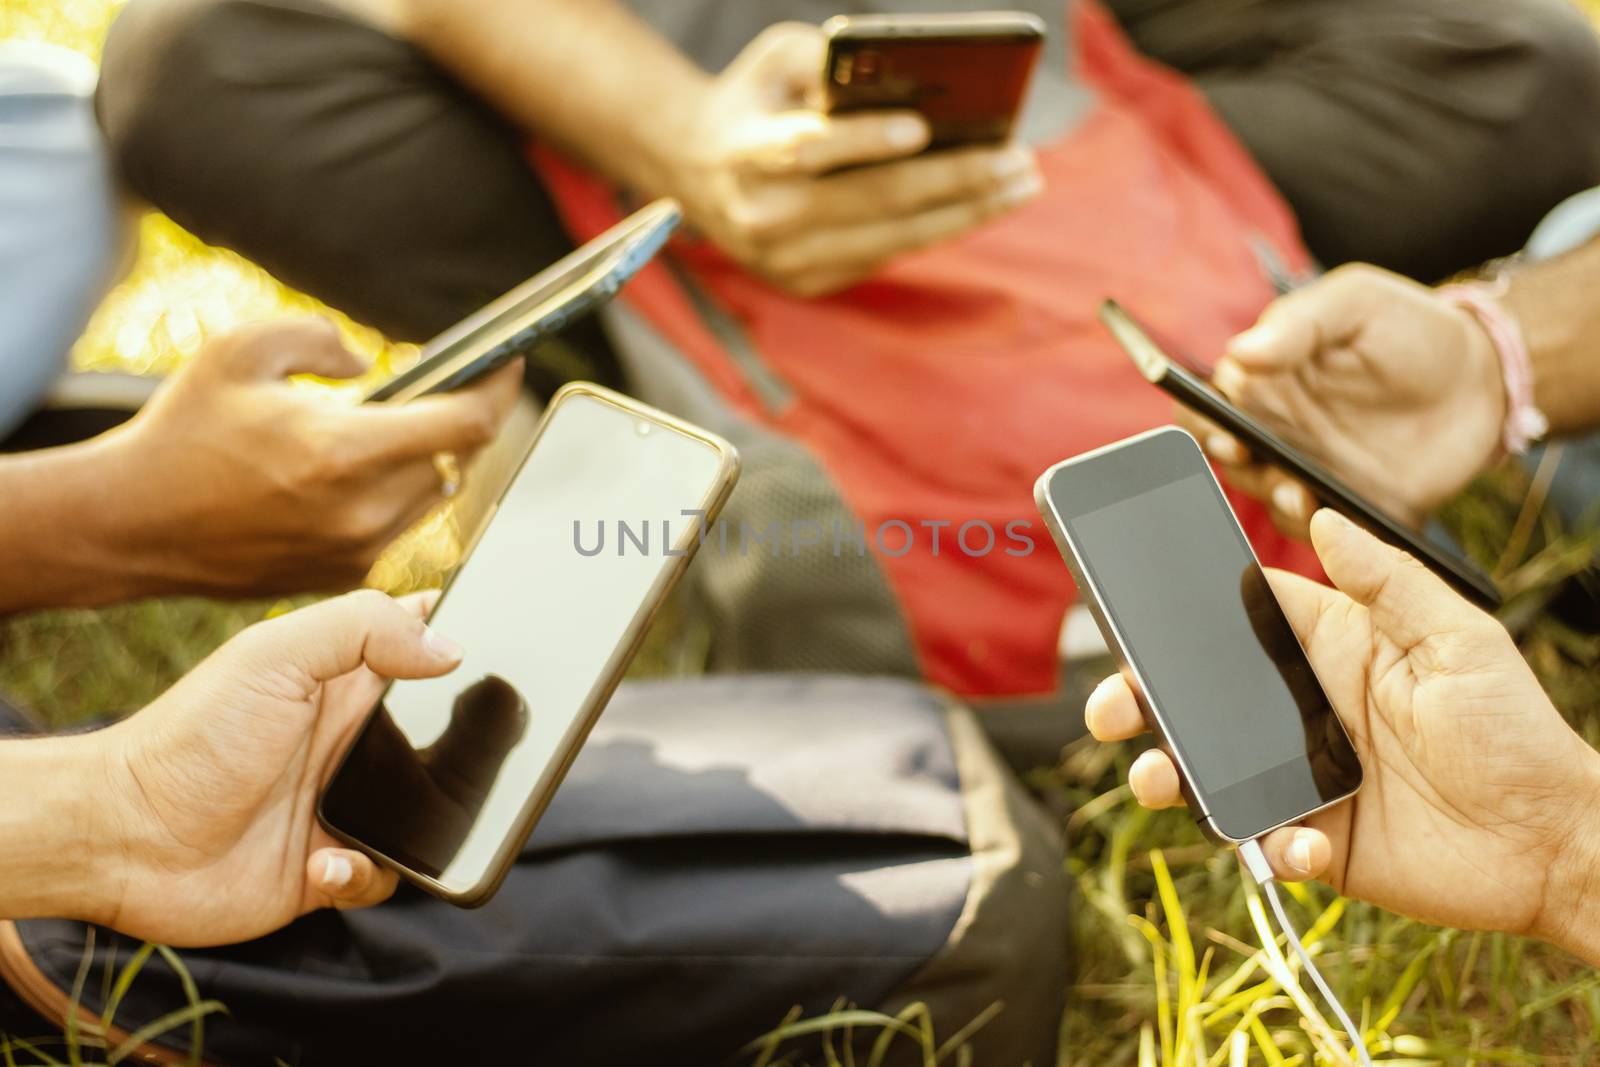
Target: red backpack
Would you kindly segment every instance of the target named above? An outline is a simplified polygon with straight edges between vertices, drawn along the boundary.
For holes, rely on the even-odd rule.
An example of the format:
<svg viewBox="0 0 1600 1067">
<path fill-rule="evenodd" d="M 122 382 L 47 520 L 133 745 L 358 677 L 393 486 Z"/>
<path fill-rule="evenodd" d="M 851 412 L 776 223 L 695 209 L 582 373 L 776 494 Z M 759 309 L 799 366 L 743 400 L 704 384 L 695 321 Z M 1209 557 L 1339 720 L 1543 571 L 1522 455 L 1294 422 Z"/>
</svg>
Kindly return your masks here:
<svg viewBox="0 0 1600 1067">
<path fill-rule="evenodd" d="M 1164 334 L 1205 355 L 1250 323 L 1274 293 L 1262 252 L 1294 271 L 1308 264 L 1291 212 L 1237 141 L 1185 80 L 1135 53 L 1103 10 L 1084 1 L 1073 5 L 1076 75 L 1098 98 L 1075 128 L 1038 151 L 1047 190 L 1024 208 L 949 244 L 899 259 L 869 281 L 823 300 L 794 299 L 750 275 L 704 240 L 684 237 L 625 290 L 609 324 L 636 392 L 731 434 L 746 454 L 746 471 L 716 543 L 707 543 L 696 566 L 717 622 L 712 666 L 747 670 L 804 669 L 911 672 L 968 697 L 1042 693 L 1057 687 L 1059 633 L 1075 591 L 1031 500 L 1037 474 L 1066 457 L 1171 420 L 1171 401 L 1144 382 L 1094 318 L 1100 299 L 1114 295 Z M 587 240 L 621 217 L 614 190 L 558 157 L 539 149 L 534 156 L 575 239 Z M 1283 539 L 1253 502 L 1234 498 L 1241 520 L 1265 562 L 1315 572 L 1310 550 Z"/>
</svg>

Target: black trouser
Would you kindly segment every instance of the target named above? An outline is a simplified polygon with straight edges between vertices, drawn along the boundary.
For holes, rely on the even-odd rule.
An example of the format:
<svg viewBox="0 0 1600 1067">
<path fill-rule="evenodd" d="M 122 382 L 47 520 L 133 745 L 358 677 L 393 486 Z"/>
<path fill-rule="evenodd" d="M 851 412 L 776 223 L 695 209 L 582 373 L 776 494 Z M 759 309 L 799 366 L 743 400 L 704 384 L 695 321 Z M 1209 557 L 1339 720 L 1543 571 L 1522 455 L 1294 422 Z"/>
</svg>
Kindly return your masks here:
<svg viewBox="0 0 1600 1067">
<path fill-rule="evenodd" d="M 1108 0 L 1141 50 L 1192 77 L 1295 208 L 1310 249 L 1326 264 L 1365 260 L 1430 281 L 1518 249 L 1544 213 L 1570 194 L 1600 183 L 1600 46 L 1588 20 L 1570 0 Z"/>
<path fill-rule="evenodd" d="M 425 339 L 547 264 L 568 246 L 550 203 L 525 163 L 523 139 L 410 46 L 319 0 L 133 0 L 113 27 L 105 51 L 99 112 L 130 186 L 204 239 L 239 250 L 280 277 L 399 339 Z M 1565 195 L 1600 181 L 1600 51 L 1582 16 L 1561 0 L 1112 0 L 1137 43 L 1150 54 L 1191 75 L 1290 199 L 1313 251 L 1328 264 L 1361 258 L 1432 279 L 1516 248 L 1539 216 Z M 604 358 L 596 334 L 576 337 L 592 358 Z"/>
</svg>

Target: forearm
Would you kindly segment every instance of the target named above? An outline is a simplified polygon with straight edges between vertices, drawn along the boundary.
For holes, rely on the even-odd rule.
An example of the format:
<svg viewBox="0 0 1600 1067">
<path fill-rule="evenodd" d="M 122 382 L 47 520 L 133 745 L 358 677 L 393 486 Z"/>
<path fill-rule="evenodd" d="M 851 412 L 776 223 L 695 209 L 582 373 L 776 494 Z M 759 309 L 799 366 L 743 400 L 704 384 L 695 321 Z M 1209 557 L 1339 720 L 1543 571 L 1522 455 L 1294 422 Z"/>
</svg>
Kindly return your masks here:
<svg viewBox="0 0 1600 1067">
<path fill-rule="evenodd" d="M 1535 401 L 1550 421 L 1552 435 L 1572 434 L 1600 426 L 1600 239 L 1595 239 L 1566 255 L 1511 272 L 1504 303 L 1519 324 L 1528 347 L 1533 369 Z"/>
<path fill-rule="evenodd" d="M 550 0 L 536 5 L 508 0 L 388 0 L 392 28 L 425 50 L 515 123 L 546 139 L 621 184 L 651 197 L 669 192 L 669 161 L 681 144 L 686 117 L 694 113 L 709 86 L 709 78 L 672 45 L 613 0 Z"/>
<path fill-rule="evenodd" d="M 109 779 L 94 735 L 0 741 L 0 845 L 4 852 L 4 866 L 0 870 L 0 919 L 20 919 L 42 917 L 66 918 L 105 923 L 114 918 L 121 864 L 119 847 L 103 832 L 107 824 L 101 807 L 112 802 L 102 784 Z"/>
<path fill-rule="evenodd" d="M 4 515 L 0 522 L 0 614 L 48 607 L 93 606 L 160 591 L 137 575 L 137 562 L 118 536 L 123 500 L 128 494 L 128 479 L 117 467 L 117 446 L 106 437 L 76 445 L 0 457 L 0 501 L 4 501 Z M 159 498 L 140 502 L 146 508 L 160 508 Z"/>
</svg>

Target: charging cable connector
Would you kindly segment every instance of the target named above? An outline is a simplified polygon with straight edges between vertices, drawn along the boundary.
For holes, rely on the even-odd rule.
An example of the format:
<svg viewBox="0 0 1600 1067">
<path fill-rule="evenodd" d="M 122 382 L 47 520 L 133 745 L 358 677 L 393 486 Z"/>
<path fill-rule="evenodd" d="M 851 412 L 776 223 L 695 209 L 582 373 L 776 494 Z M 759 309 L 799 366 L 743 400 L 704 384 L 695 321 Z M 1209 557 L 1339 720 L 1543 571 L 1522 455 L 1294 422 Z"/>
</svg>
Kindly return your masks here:
<svg viewBox="0 0 1600 1067">
<path fill-rule="evenodd" d="M 1240 844 L 1238 851 L 1241 862 L 1250 876 L 1262 890 L 1269 903 L 1278 925 L 1327 1005 L 1331 1008 L 1350 1041 L 1354 1053 L 1364 1067 L 1372 1067 L 1373 1063 L 1359 1029 L 1326 981 L 1303 944 L 1300 936 L 1289 919 L 1277 888 L 1275 876 L 1258 838 Z"/>
</svg>

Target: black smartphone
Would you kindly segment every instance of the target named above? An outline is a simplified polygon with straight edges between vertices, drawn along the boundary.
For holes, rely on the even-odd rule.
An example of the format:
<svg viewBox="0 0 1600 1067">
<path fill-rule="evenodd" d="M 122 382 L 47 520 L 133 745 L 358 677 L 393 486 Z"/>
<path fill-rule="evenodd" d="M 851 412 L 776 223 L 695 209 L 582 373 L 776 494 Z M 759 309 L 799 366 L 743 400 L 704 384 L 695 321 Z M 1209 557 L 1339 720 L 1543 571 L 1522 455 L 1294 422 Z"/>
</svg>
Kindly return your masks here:
<svg viewBox="0 0 1600 1067">
<path fill-rule="evenodd" d="M 1257 459 L 1279 466 L 1307 485 L 1320 503 L 1336 509 L 1385 542 L 1409 552 L 1452 585 L 1461 594 L 1491 612 L 1502 604 L 1502 595 L 1491 579 L 1473 564 L 1430 541 L 1360 495 L 1302 449 L 1233 404 L 1210 384 L 1198 367 L 1163 350 L 1140 323 L 1114 300 L 1106 300 L 1100 306 L 1099 317 L 1145 378 L 1191 410 L 1211 420 L 1241 440 Z"/>
<path fill-rule="evenodd" d="M 930 125 L 932 148 L 1006 141 L 1020 113 L 1045 36 L 1044 22 L 1032 13 L 999 11 L 974 13 L 835 16 L 822 25 L 827 45 L 824 76 L 825 108 L 831 113 L 894 108 L 920 111 Z"/>
<path fill-rule="evenodd" d="M 1047 469 L 1035 486 L 1036 503 L 1159 743 L 1177 765 L 1192 812 L 1204 831 L 1217 840 L 1239 844 L 1346 799 L 1358 791 L 1363 775 L 1357 755 L 1199 446 L 1181 429 L 1167 426 L 1085 454 Z"/>
<path fill-rule="evenodd" d="M 426 343 L 416 364 L 373 389 L 365 399 L 369 402 L 403 402 L 422 395 L 458 389 L 483 377 L 606 303 L 660 251 L 683 217 L 680 206 L 673 200 L 660 200 L 646 206 Z"/>
<path fill-rule="evenodd" d="M 738 454 L 722 439 L 600 386 L 575 382 L 556 392 L 519 469 L 441 595 L 430 622 L 464 646 L 465 658 L 450 675 L 390 683 L 322 795 L 318 817 L 335 837 L 372 856 L 427 891 L 460 906 L 482 905 L 500 885 L 640 645 L 651 619 L 703 540 L 737 478 Z"/>
</svg>

